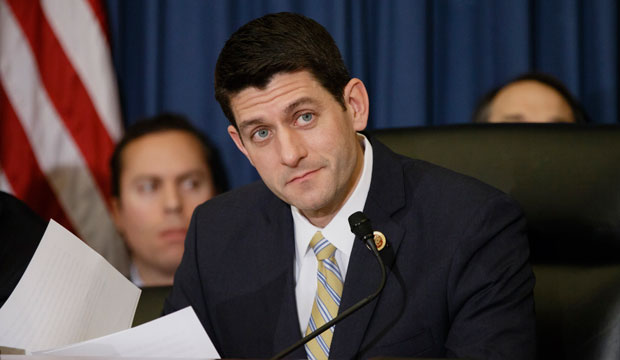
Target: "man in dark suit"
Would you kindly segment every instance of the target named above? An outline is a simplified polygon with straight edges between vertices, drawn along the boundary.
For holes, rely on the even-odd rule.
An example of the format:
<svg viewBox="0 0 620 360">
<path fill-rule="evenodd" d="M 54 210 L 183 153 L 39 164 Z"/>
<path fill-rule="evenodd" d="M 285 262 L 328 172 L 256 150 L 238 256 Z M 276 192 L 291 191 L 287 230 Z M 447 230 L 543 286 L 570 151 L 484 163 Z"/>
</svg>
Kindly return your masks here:
<svg viewBox="0 0 620 360">
<path fill-rule="evenodd" d="M 394 154 L 379 142 L 360 133 L 367 125 L 369 101 L 362 81 L 350 77 L 335 43 L 324 28 L 312 20 L 299 15 L 284 13 L 263 16 L 241 27 L 226 43 L 216 65 L 216 96 L 231 123 L 228 130 L 233 141 L 260 173 L 262 180 L 215 198 L 196 208 L 189 230 L 183 260 L 175 276 L 174 287 L 165 305 L 166 314 L 191 304 L 222 357 L 270 357 L 300 339 L 303 335 L 332 317 L 331 300 L 339 313 L 373 292 L 379 284 L 380 272 L 372 254 L 349 230 L 347 219 L 354 211 L 363 210 L 374 226 L 387 237 L 388 246 L 380 251 L 388 268 L 387 283 L 380 297 L 290 355 L 294 358 L 365 358 L 377 356 L 421 357 L 463 357 L 493 359 L 533 359 L 535 343 L 533 292 L 534 278 L 527 260 L 529 255 L 523 215 L 517 206 L 504 194 L 475 180 L 433 165 Z M 332 249 L 327 258 L 320 255 L 326 247 Z M 321 240 L 314 246 L 317 232 Z"/>
<path fill-rule="evenodd" d="M 7 193 L 0 191 L 0 227 L 2 234 L 0 237 L 0 307 L 4 304 L 21 278 L 27 267 L 45 231 L 46 225 L 44 221 L 37 215 L 22 201 Z"/>
</svg>

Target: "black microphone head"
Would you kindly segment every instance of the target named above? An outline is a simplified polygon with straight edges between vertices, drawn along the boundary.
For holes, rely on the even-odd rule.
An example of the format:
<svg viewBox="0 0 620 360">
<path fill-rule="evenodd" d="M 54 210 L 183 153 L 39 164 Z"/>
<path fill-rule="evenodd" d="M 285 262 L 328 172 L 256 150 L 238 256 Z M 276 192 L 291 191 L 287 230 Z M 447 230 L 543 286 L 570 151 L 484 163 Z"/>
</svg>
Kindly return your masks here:
<svg viewBox="0 0 620 360">
<path fill-rule="evenodd" d="M 369 219 L 360 211 L 359 211 L 352 214 L 348 219 L 352 232 L 357 236 L 364 240 L 368 236 L 372 236 L 373 232 L 371 223 Z"/>
</svg>

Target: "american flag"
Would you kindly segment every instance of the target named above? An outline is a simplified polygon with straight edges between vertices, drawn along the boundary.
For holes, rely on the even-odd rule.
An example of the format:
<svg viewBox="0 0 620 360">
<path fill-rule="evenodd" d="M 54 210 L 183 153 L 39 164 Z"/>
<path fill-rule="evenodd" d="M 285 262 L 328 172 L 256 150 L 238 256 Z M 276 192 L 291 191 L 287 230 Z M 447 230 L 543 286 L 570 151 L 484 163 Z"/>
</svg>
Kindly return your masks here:
<svg viewBox="0 0 620 360">
<path fill-rule="evenodd" d="M 74 232 L 118 268 L 124 270 L 127 260 L 122 241 L 115 232 L 108 201 L 110 192 L 108 162 L 114 146 L 122 131 L 116 82 L 111 59 L 105 13 L 101 0 L 0 0 L 0 189 L 15 194 L 45 219 L 53 218 Z"/>
</svg>

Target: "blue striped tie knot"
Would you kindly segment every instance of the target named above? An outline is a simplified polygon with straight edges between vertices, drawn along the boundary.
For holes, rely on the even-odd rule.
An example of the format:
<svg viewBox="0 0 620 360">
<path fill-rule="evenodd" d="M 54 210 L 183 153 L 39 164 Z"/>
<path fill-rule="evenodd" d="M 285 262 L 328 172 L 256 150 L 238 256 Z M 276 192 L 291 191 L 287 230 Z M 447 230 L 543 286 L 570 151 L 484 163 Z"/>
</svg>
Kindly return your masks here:
<svg viewBox="0 0 620 360">
<path fill-rule="evenodd" d="M 332 257 L 336 250 L 336 247 L 330 243 L 327 239 L 325 239 L 320 231 L 318 231 L 313 237 L 310 243 L 310 245 L 312 248 L 318 261 L 322 261 Z"/>
</svg>

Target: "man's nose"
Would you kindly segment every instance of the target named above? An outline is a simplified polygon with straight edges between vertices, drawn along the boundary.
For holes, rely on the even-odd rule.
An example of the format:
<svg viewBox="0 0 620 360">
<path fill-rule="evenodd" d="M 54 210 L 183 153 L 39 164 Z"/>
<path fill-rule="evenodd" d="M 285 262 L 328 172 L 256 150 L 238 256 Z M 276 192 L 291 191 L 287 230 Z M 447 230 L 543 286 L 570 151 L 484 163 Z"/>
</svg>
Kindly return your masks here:
<svg viewBox="0 0 620 360">
<path fill-rule="evenodd" d="M 302 136 L 296 131 L 292 129 L 284 129 L 279 131 L 277 136 L 278 138 L 281 161 L 284 165 L 291 167 L 296 167 L 303 158 L 307 156 L 307 151 Z"/>
<path fill-rule="evenodd" d="M 164 200 L 163 198 L 164 206 L 164 211 L 167 213 L 179 212 L 182 208 L 182 201 L 181 197 L 177 188 L 174 184 L 167 184 L 164 188 Z"/>
</svg>

